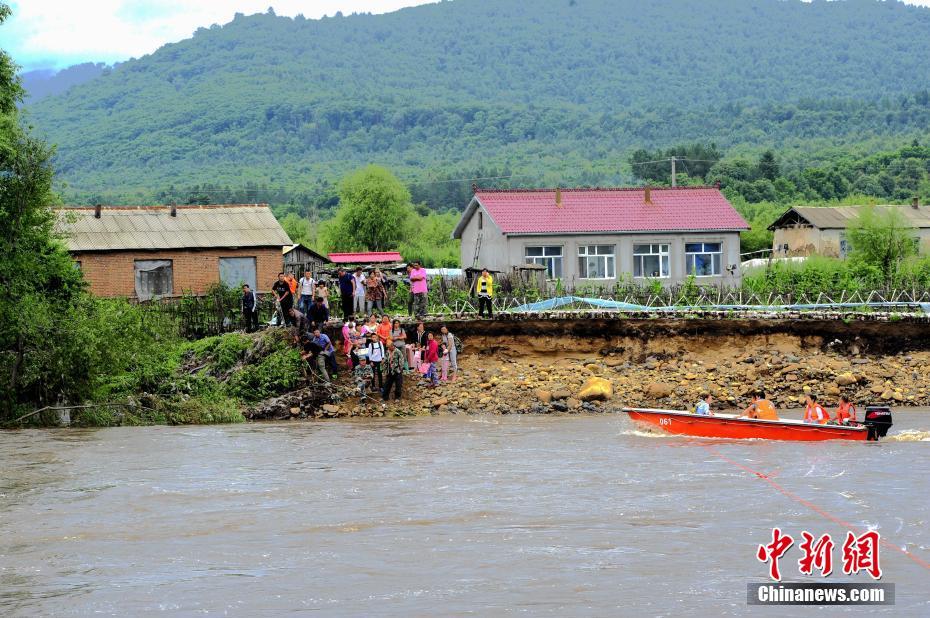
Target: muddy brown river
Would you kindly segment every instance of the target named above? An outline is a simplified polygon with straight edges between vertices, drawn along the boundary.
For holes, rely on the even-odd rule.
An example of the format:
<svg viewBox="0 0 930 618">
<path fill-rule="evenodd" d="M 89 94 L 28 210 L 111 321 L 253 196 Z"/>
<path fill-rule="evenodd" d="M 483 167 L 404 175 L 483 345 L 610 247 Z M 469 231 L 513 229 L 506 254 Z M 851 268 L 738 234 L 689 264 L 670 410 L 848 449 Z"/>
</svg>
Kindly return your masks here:
<svg viewBox="0 0 930 618">
<path fill-rule="evenodd" d="M 799 538 L 802 530 L 833 534 L 839 550 L 846 529 L 835 520 L 878 530 L 891 546 L 879 550 L 884 582 L 896 584 L 896 606 L 876 609 L 887 615 L 930 616 L 930 412 L 897 413 L 892 439 L 876 444 L 834 442 L 817 444 L 707 441 L 642 434 L 619 416 L 429 418 L 416 420 L 0 432 L 0 616 L 273 615 L 302 611 L 335 616 L 519 615 L 616 616 L 808 615 L 816 608 L 759 608 L 746 605 L 747 583 L 766 581 L 767 567 L 755 558 L 757 545 L 770 541 L 774 525 Z M 781 562 L 786 581 L 822 581 L 798 574 L 796 545 Z M 739 466 L 767 473 L 785 490 L 832 516 L 831 520 Z M 818 615 L 875 612 L 876 608 L 824 608 Z M 829 580 L 870 582 L 868 575 L 833 575 Z"/>
</svg>

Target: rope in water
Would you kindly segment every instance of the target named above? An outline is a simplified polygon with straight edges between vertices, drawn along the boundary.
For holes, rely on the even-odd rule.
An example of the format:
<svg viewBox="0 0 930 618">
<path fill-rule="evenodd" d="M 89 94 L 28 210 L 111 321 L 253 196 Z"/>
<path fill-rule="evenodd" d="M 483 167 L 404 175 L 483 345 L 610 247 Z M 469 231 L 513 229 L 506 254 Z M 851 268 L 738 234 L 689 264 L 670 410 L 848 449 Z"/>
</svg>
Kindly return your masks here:
<svg viewBox="0 0 930 618">
<path fill-rule="evenodd" d="M 831 514 L 822 508 L 808 500 L 797 495 L 773 480 L 771 476 L 755 470 L 724 455 L 712 445 L 700 444 L 706 449 L 720 459 L 735 466 L 740 469 L 761 479 L 770 485 L 779 492 L 834 523 L 846 528 L 859 536 L 863 531 L 849 523 Z M 882 536 L 880 540 L 881 545 L 904 555 L 923 568 L 930 570 L 930 564 L 907 550 L 892 543 Z"/>
</svg>

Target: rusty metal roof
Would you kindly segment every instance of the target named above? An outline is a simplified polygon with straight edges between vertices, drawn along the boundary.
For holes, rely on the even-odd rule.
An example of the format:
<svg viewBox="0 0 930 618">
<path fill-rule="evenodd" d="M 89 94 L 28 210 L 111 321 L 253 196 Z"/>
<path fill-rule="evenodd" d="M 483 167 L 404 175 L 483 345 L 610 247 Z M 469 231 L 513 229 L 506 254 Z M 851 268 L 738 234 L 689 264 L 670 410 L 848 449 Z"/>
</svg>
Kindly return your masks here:
<svg viewBox="0 0 930 618">
<path fill-rule="evenodd" d="M 841 207 L 795 207 L 790 209 L 771 225 L 769 229 L 773 229 L 784 226 L 789 220 L 792 211 L 811 225 L 820 229 L 846 229 L 854 219 L 858 217 L 862 206 L 843 206 Z M 908 224 L 916 228 L 930 228 L 930 208 L 922 205 L 917 208 L 910 206 L 895 206 L 884 205 L 874 207 L 879 211 L 896 208 Z"/>
<path fill-rule="evenodd" d="M 171 206 L 101 206 L 99 219 L 95 215 L 95 207 L 74 207 L 57 209 L 56 231 L 63 235 L 70 251 L 152 250 L 165 249 L 195 249 L 292 245 L 291 241 L 266 204 L 244 204 L 240 205 L 176 206 L 176 216 L 171 216 Z"/>
</svg>

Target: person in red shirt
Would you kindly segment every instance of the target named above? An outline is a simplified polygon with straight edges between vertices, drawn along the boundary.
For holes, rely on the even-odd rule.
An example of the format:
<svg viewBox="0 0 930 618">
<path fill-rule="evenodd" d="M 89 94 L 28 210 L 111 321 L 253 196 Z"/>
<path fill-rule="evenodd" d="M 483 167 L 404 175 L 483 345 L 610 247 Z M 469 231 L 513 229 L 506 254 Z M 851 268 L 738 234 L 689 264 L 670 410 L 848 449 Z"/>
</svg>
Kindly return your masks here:
<svg viewBox="0 0 930 618">
<path fill-rule="evenodd" d="M 836 421 L 841 424 L 848 425 L 850 421 L 857 422 L 856 413 L 856 407 L 851 402 L 847 395 L 840 396 L 840 402 L 836 412 Z"/>
<path fill-rule="evenodd" d="M 439 382 L 439 376 L 437 366 L 439 359 L 439 347 L 438 343 L 435 339 L 433 333 L 427 333 L 427 342 L 424 351 L 423 362 L 429 364 L 429 370 L 425 375 L 426 379 L 430 380 L 432 388 L 438 386 Z"/>
</svg>

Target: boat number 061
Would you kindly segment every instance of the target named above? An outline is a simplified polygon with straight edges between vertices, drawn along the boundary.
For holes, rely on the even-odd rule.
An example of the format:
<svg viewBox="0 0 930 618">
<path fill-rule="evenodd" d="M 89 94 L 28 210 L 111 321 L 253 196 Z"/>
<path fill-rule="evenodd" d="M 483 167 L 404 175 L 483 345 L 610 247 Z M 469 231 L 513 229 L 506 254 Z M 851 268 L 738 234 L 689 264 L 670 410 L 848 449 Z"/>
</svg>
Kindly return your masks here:
<svg viewBox="0 0 930 618">
<path fill-rule="evenodd" d="M 672 424 L 672 419 L 667 417 L 661 417 L 659 420 L 659 425 L 662 426 L 668 426 Z"/>
</svg>

